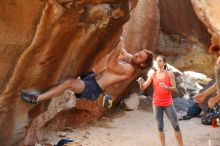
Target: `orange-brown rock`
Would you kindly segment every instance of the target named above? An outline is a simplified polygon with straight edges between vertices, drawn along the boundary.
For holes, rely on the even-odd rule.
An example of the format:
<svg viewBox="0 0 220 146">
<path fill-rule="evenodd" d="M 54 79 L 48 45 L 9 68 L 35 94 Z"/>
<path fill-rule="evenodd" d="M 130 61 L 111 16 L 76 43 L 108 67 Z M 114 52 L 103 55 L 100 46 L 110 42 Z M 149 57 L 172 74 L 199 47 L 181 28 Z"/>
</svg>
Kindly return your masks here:
<svg viewBox="0 0 220 146">
<path fill-rule="evenodd" d="M 91 68 L 93 64 L 94 59 L 99 55 L 103 57 L 115 47 L 117 43 L 116 41 L 120 32 L 122 25 L 128 20 L 129 16 L 128 1 L 111 1 L 111 3 L 105 3 L 105 1 L 72 1 L 62 0 L 58 1 L 54 0 L 29 2 L 25 0 L 1 2 L 1 16 L 0 27 L 2 31 L 0 35 L 1 44 L 1 88 L 0 109 L 1 115 L 0 120 L 1 130 L 0 139 L 2 145 L 6 145 L 17 144 L 30 134 L 36 136 L 42 133 L 41 129 L 44 125 L 39 126 L 35 129 L 28 130 L 28 126 L 33 127 L 28 115 L 29 109 L 36 108 L 22 102 L 19 97 L 19 92 L 23 89 L 34 87 L 44 89 L 54 84 L 59 80 L 71 76 L 75 77 L 79 74 Z M 25 140 L 25 145 L 33 144 L 37 139 L 37 137 L 30 137 L 33 139 Z M 120 11 L 125 12 L 121 15 L 112 15 L 113 11 Z M 93 108 L 99 104 L 86 104 L 88 108 Z M 43 112 L 49 108 L 45 104 Z M 41 132 L 36 134 L 37 129 Z M 87 114 L 91 114 L 89 111 Z"/>
<path fill-rule="evenodd" d="M 195 0 L 191 0 L 195 11 L 198 17 L 206 26 L 208 31 L 212 36 L 211 44 L 210 49 L 209 51 L 217 49 L 217 47 L 220 47 L 220 11 L 219 9 L 220 5 L 220 1 L 216 0 L 204 1 Z"/>
<path fill-rule="evenodd" d="M 94 67 L 97 72 L 103 69 L 109 54 L 117 45 L 122 29 L 123 24 L 130 19 L 130 10 L 140 12 L 145 8 L 139 6 L 142 4 L 151 9 L 143 12 L 142 16 L 147 23 L 143 26 L 139 21 L 138 25 L 142 25 L 141 31 L 145 35 L 150 32 L 155 28 L 153 35 L 151 35 L 153 42 L 147 43 L 142 40 L 142 45 L 138 40 L 128 49 L 133 53 L 143 48 L 150 48 L 154 46 L 158 31 L 157 29 L 159 25 L 157 12 L 156 1 L 147 0 L 137 4 L 137 0 L 130 0 L 130 4 L 128 0 L 49 0 L 33 1 L 21 0 L 17 1 L 10 0 L 0 2 L 0 30 L 0 49 L 1 53 L 0 62 L 0 94 L 0 141 L 2 146 L 17 145 L 33 145 L 38 140 L 42 139 L 44 134 L 49 130 L 65 126 L 75 126 L 81 123 L 88 122 L 97 119 L 104 111 L 101 105 L 101 97 L 97 101 L 77 100 L 75 107 L 71 107 L 64 96 L 40 103 L 36 106 L 29 105 L 25 103 L 19 98 L 19 94 L 22 89 L 35 88 L 46 89 L 64 79 L 68 77 L 76 77 L 80 74 Z M 116 103 L 121 100 L 117 97 L 127 89 L 127 85 L 132 81 L 132 79 L 108 89 Z M 145 12 L 149 16 L 152 11 L 153 17 L 146 17 Z M 142 39 L 141 33 L 135 35 Z M 137 14 L 131 17 L 137 17 Z M 65 102 L 67 106 L 63 105 Z"/>
<path fill-rule="evenodd" d="M 125 48 L 132 51 L 134 47 L 135 48 L 139 49 L 140 48 L 152 50 L 155 50 L 155 45 L 157 41 L 159 33 L 159 12 L 157 4 L 157 1 L 143 0 L 139 0 L 135 8 L 135 9 L 132 10 L 131 15 L 131 19 L 125 25 L 123 29 L 124 34 Z"/>
<path fill-rule="evenodd" d="M 161 31 L 156 52 L 158 54 L 162 54 L 166 56 L 169 63 L 177 68 L 182 71 L 191 70 L 203 73 L 209 76 L 209 77 L 213 77 L 214 72 L 213 69 L 213 64 L 216 58 L 212 55 L 208 54 L 208 47 L 210 43 L 210 37 L 211 37 L 206 28 L 203 24 L 197 17 L 195 13 L 190 0 L 179 1 L 175 0 L 162 0 L 158 3 L 160 11 L 160 21 Z"/>
</svg>

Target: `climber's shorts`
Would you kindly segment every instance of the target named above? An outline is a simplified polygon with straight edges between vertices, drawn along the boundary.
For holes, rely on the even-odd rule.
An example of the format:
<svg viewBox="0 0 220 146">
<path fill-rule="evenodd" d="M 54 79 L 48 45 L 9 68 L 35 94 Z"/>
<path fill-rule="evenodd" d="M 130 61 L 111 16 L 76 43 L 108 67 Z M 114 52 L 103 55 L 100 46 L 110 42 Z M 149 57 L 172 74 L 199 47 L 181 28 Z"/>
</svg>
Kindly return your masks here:
<svg viewBox="0 0 220 146">
<path fill-rule="evenodd" d="M 95 77 L 96 76 L 95 72 L 91 72 L 93 71 L 89 72 L 80 76 L 81 80 L 84 82 L 85 86 L 83 91 L 81 92 L 83 93 L 75 94 L 77 98 L 85 98 L 89 100 L 96 100 L 98 98 L 99 94 L 103 92 L 101 88 L 98 84 Z"/>
</svg>

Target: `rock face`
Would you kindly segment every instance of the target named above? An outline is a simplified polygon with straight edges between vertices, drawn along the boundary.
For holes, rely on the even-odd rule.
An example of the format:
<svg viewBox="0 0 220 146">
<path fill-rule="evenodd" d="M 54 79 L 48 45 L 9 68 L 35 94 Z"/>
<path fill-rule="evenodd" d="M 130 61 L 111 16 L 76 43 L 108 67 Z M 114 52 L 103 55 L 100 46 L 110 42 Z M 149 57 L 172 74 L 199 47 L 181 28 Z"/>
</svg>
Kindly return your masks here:
<svg viewBox="0 0 220 146">
<path fill-rule="evenodd" d="M 64 79 L 68 77 L 76 77 L 81 73 L 94 68 L 98 72 L 103 69 L 110 52 L 117 46 L 122 31 L 122 26 L 130 19 L 130 11 L 133 10 L 132 12 L 130 25 L 139 29 L 135 37 L 143 38 L 141 48 L 137 45 L 141 42 L 135 41 L 129 51 L 133 53 L 144 48 L 155 48 L 159 25 L 159 16 L 156 1 L 148 0 L 143 1 L 131 0 L 52 0 L 31 1 L 23 0 L 15 1 L 9 0 L 0 3 L 0 11 L 0 49 L 1 53 L 0 62 L 0 94 L 0 139 L 1 145 L 32 145 L 38 140 L 42 138 L 44 134 L 48 129 L 52 130 L 64 126 L 75 126 L 82 123 L 97 119 L 105 111 L 101 105 L 101 97 L 96 101 L 77 100 L 75 107 L 65 108 L 59 107 L 59 103 L 66 103 L 60 101 L 65 101 L 65 96 L 62 96 L 64 100 L 58 101 L 55 99 L 42 102 L 36 106 L 28 105 L 20 100 L 19 94 L 22 89 L 37 88 L 42 89 L 46 89 Z M 118 95 L 126 91 L 127 86 L 132 80 L 132 79 L 108 89 L 116 104 L 118 100 Z M 138 24 L 131 24 L 136 22 L 135 17 L 144 9 L 142 16 L 147 23 L 142 24 L 140 19 Z M 152 28 L 156 28 L 151 35 L 152 42 L 147 43 L 143 41 L 149 37 L 142 37 L 140 31 L 144 32 L 145 35 L 153 31 Z M 127 38 L 132 41 L 132 35 Z M 52 106 L 52 102 L 57 104 Z M 146 7 L 141 7 L 142 4 Z M 153 17 L 146 17 L 151 16 L 151 12 Z M 141 24 L 141 29 L 138 28 Z"/>
<path fill-rule="evenodd" d="M 216 0 L 204 1 L 195 0 L 191 0 L 193 5 L 193 7 L 197 15 L 202 22 L 206 25 L 207 29 L 212 36 L 212 42 L 211 47 L 219 47 L 220 45 L 220 12 L 219 8 L 220 4 L 220 1 Z"/>
<path fill-rule="evenodd" d="M 167 59 L 168 63 L 169 63 L 177 68 L 182 71 L 190 70 L 200 72 L 205 74 L 209 76 L 209 77 L 213 77 L 214 72 L 213 71 L 213 65 L 215 61 L 215 56 L 208 54 L 208 47 L 210 43 L 210 37 L 211 37 L 206 28 L 203 24 L 197 17 L 195 13 L 190 0 L 183 0 L 185 1 L 177 0 L 160 0 L 158 5 L 160 10 L 160 29 L 161 31 L 156 52 L 158 54 L 163 54 Z"/>
<path fill-rule="evenodd" d="M 130 20 L 124 25 L 123 30 L 125 44 L 125 48 L 132 51 L 134 49 L 132 48 L 142 49 L 155 50 L 155 43 L 157 42 L 159 34 L 159 12 L 157 4 L 157 1 L 143 0 L 138 0 L 138 2 L 136 6 L 132 11 Z"/>
</svg>

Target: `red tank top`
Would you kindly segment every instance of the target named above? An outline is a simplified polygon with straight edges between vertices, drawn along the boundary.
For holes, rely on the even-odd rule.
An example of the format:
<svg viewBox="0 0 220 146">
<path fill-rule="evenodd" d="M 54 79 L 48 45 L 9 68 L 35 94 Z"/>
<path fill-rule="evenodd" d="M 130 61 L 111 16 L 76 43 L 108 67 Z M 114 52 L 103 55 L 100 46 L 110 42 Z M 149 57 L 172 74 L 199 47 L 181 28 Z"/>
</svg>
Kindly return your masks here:
<svg viewBox="0 0 220 146">
<path fill-rule="evenodd" d="M 157 78 L 156 75 L 157 72 L 154 73 L 152 77 L 154 93 L 153 94 L 153 105 L 160 106 L 168 106 L 172 104 L 173 103 L 171 91 L 167 90 L 168 89 L 164 89 L 158 84 L 163 83 L 167 84 L 165 85 L 171 86 L 170 78 L 169 73 L 167 70 L 164 77 L 160 79 Z"/>
</svg>

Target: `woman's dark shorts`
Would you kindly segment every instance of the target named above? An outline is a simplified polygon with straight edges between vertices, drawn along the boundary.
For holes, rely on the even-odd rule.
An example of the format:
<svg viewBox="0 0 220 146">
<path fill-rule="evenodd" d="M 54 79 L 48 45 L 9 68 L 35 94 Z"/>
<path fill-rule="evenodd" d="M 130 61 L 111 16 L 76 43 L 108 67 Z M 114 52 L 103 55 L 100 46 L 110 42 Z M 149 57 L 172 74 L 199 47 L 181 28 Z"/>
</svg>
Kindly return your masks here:
<svg viewBox="0 0 220 146">
<path fill-rule="evenodd" d="M 95 75 L 96 77 L 95 72 L 89 72 L 80 76 L 81 80 L 83 80 L 83 81 L 85 85 L 85 87 L 82 93 L 78 94 L 75 94 L 77 98 L 85 98 L 91 100 L 96 100 L 98 98 L 99 94 L 103 92 L 101 88 L 96 81 L 95 77 Z"/>
</svg>

